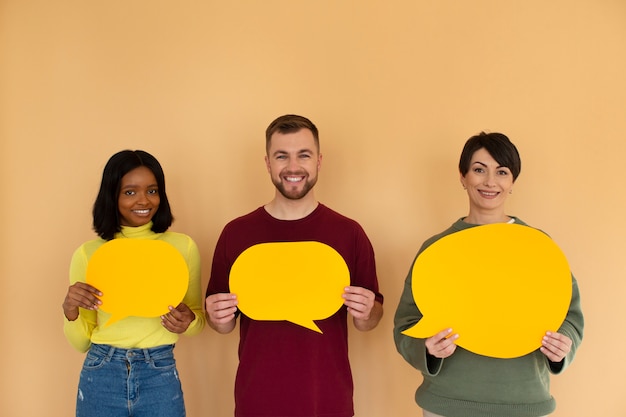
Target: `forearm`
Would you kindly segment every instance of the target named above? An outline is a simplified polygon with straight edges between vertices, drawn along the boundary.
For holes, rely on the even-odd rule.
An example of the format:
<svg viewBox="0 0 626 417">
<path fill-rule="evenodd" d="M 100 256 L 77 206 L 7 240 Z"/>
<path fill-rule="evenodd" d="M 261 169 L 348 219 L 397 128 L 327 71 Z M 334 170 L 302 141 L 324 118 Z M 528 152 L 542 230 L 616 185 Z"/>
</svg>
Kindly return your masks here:
<svg viewBox="0 0 626 417">
<path fill-rule="evenodd" d="M 395 345 L 397 350 L 408 363 L 415 368 L 423 372 L 437 371 L 438 366 L 430 366 L 439 364 L 429 363 L 429 359 L 425 345 L 425 339 L 410 337 L 401 332 L 411 328 L 420 321 L 423 316 L 415 303 L 412 293 L 410 274 L 405 283 L 404 289 L 394 316 L 394 328 L 393 332 Z"/>
<path fill-rule="evenodd" d="M 221 334 L 227 334 L 233 331 L 236 325 L 236 317 L 226 322 L 217 322 L 212 321 L 208 313 L 209 312 L 205 313 L 206 321 L 211 328 L 217 332 Z"/>
<path fill-rule="evenodd" d="M 576 279 L 572 275 L 572 297 L 566 318 L 557 332 L 568 337 L 572 341 L 571 348 L 564 359 L 559 362 L 549 362 L 549 366 L 552 373 L 557 374 L 565 370 L 574 359 L 576 352 L 582 341 L 584 326 L 584 317 L 581 309 L 580 296 L 578 286 Z"/>
<path fill-rule="evenodd" d="M 186 336 L 192 336 L 197 334 L 201 332 L 204 327 L 206 323 L 205 313 L 201 309 L 195 310 L 195 309 L 191 311 L 193 311 L 195 318 L 190 324 L 186 331 L 183 334 Z"/>
<path fill-rule="evenodd" d="M 89 348 L 91 344 L 91 334 L 96 323 L 92 320 L 88 320 L 79 314 L 78 318 L 72 321 L 68 320 L 66 316 L 64 319 L 64 333 L 69 343 L 77 350 L 81 352 L 86 352 Z M 95 316 L 95 312 L 88 311 L 84 311 L 83 314 Z"/>
<path fill-rule="evenodd" d="M 89 348 L 91 344 L 91 336 L 93 331 L 97 324 L 97 310 L 75 307 L 69 304 L 67 295 L 63 304 L 64 320 L 64 334 L 71 345 L 80 352 L 86 352 Z M 82 246 L 73 253 L 70 268 L 70 286 L 81 286 L 85 281 L 87 263 L 87 259 Z"/>
<path fill-rule="evenodd" d="M 204 328 L 206 321 L 203 306 L 204 300 L 201 287 L 201 266 L 200 255 L 197 246 L 190 237 L 187 250 L 187 263 L 189 270 L 189 282 L 188 289 L 183 301 L 192 311 L 195 317 L 183 334 L 187 336 L 192 336 L 198 334 Z"/>
<path fill-rule="evenodd" d="M 369 316 L 367 319 L 362 319 L 354 317 L 353 321 L 354 325 L 358 330 L 363 331 L 367 331 L 371 330 L 377 326 L 381 319 L 383 315 L 383 307 L 381 303 L 377 301 L 375 301 Z"/>
</svg>

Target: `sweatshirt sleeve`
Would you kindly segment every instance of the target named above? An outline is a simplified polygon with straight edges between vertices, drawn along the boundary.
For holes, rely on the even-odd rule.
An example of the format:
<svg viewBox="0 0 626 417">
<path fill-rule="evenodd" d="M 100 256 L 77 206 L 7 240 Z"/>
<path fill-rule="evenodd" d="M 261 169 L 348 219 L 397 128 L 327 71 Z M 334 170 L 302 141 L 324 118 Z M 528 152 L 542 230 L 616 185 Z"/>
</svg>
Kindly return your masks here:
<svg viewBox="0 0 626 417">
<path fill-rule="evenodd" d="M 183 334 L 190 336 L 196 335 L 204 328 L 206 321 L 205 315 L 203 309 L 204 299 L 202 295 L 201 282 L 201 263 L 199 250 L 196 243 L 190 238 L 189 239 L 187 254 L 187 258 L 189 273 L 189 282 L 188 289 L 183 301 L 194 313 L 195 318 Z"/>
<path fill-rule="evenodd" d="M 423 316 L 419 309 L 415 303 L 412 292 L 412 266 L 405 281 L 402 294 L 394 318 L 394 339 L 397 350 L 410 365 L 424 373 L 434 376 L 438 374 L 443 363 L 443 359 L 436 358 L 428 354 L 425 345 L 425 339 L 421 338 L 416 338 L 402 334 L 402 332 L 414 326 Z"/>
<path fill-rule="evenodd" d="M 64 315 L 64 332 L 67 339 L 74 348 L 81 352 L 86 352 L 89 348 L 91 344 L 91 334 L 97 323 L 97 315 L 96 311 L 79 308 L 79 316 L 75 321 L 69 321 Z M 73 253 L 70 268 L 70 285 L 79 282 L 85 282 L 87 263 L 87 258 L 84 247 L 82 246 Z"/>
<path fill-rule="evenodd" d="M 552 373 L 557 374 L 561 373 L 570 365 L 574 358 L 577 350 L 582 341 L 584 326 L 584 319 L 581 307 L 580 295 L 578 285 L 576 278 L 572 274 L 572 296 L 566 317 L 558 332 L 568 337 L 572 340 L 571 350 L 561 362 L 556 363 L 549 361 L 549 367 Z"/>
</svg>

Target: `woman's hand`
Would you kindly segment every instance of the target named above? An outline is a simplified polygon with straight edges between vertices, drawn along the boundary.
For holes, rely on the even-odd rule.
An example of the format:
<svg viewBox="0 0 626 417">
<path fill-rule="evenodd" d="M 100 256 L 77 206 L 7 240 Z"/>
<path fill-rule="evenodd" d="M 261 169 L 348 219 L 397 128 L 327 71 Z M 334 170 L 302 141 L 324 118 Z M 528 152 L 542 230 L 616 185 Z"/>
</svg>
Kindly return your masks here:
<svg viewBox="0 0 626 417">
<path fill-rule="evenodd" d="M 69 288 L 62 306 L 66 317 L 69 321 L 73 321 L 77 319 L 79 315 L 79 307 L 90 310 L 97 310 L 102 303 L 98 297 L 102 297 L 102 293 L 91 285 L 81 282 L 77 282 L 69 287 Z"/>
<path fill-rule="evenodd" d="M 191 309 L 184 303 L 180 303 L 176 308 L 169 306 L 170 312 L 163 316 L 161 316 L 163 326 L 170 332 L 180 334 L 186 331 L 193 320 L 195 320 L 195 315 Z"/>
<path fill-rule="evenodd" d="M 571 350 L 572 342 L 570 338 L 562 334 L 554 332 L 546 332 L 546 334 L 542 340 L 542 346 L 540 350 L 551 362 L 561 362 L 570 351 Z"/>
<path fill-rule="evenodd" d="M 446 358 L 452 355 L 457 347 L 455 342 L 459 336 L 458 334 L 451 335 L 453 329 L 446 329 L 427 339 L 425 343 L 426 348 L 429 354 L 437 358 Z"/>
</svg>

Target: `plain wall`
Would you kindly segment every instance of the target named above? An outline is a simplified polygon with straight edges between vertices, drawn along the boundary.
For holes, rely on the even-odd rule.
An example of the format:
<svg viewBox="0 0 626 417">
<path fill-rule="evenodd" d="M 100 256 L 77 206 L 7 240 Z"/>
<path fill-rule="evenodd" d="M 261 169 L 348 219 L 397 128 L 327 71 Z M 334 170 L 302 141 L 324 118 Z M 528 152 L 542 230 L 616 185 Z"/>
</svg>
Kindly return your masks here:
<svg viewBox="0 0 626 417">
<path fill-rule="evenodd" d="M 164 167 L 176 221 L 171 230 L 190 234 L 201 247 L 205 287 L 215 242 L 226 222 L 271 200 L 274 191 L 264 167 L 264 129 L 280 114 L 297 113 L 311 118 L 319 126 L 324 163 L 316 190 L 319 200 L 362 224 L 374 245 L 386 312 L 380 326 L 370 333 L 350 332 L 357 417 L 421 416 L 412 396 L 422 377 L 397 354 L 392 339 L 392 320 L 406 274 L 421 242 L 467 213 L 467 198 L 459 182 L 456 162 L 465 139 L 482 130 L 505 132 L 518 145 L 524 166 L 506 211 L 548 232 L 563 249 L 579 282 L 586 319 L 585 339 L 574 363 L 564 374 L 552 378 L 558 417 L 626 416 L 623 320 L 626 316 L 624 156 L 626 149 L 626 7 L 624 0 L 320 1 L 253 0 L 239 1 L 88 1 L 0 0 L 0 311 L 2 323 L 0 409 L 3 416 L 73 416 L 78 377 L 84 355 L 73 350 L 63 337 L 61 304 L 67 290 L 69 260 L 74 249 L 95 235 L 91 229 L 91 210 L 106 159 L 121 149 L 144 149 L 154 154 Z M 231 416 L 238 333 L 222 336 L 207 328 L 199 337 L 181 338 L 176 350 L 189 416 Z"/>
</svg>

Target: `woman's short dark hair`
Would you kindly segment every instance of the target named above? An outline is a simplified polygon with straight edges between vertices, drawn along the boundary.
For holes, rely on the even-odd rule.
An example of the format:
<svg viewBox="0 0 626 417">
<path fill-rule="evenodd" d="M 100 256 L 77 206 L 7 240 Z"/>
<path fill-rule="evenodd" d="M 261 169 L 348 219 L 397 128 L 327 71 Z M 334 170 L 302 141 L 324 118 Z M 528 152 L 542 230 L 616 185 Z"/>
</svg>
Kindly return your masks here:
<svg viewBox="0 0 626 417">
<path fill-rule="evenodd" d="M 513 181 L 516 180 L 521 171 L 521 160 L 517 149 L 507 136 L 501 133 L 494 132 L 490 133 L 481 132 L 481 133 L 470 138 L 466 142 L 460 157 L 459 166 L 459 170 L 462 176 L 465 176 L 469 170 L 472 157 L 475 152 L 483 148 L 497 161 L 500 166 L 509 168 L 513 176 Z"/>
<path fill-rule="evenodd" d="M 113 155 L 108 161 L 103 172 L 101 186 L 93 207 L 93 227 L 97 234 L 106 241 L 114 238 L 115 233 L 121 231 L 120 217 L 118 202 L 122 177 L 132 170 L 141 166 L 147 167 L 155 176 L 157 183 L 160 200 L 159 207 L 152 219 L 152 231 L 159 233 L 164 232 L 171 226 L 173 219 L 169 202 L 167 198 L 164 174 L 161 166 L 157 159 L 147 152 L 140 150 L 123 150 Z"/>
</svg>

